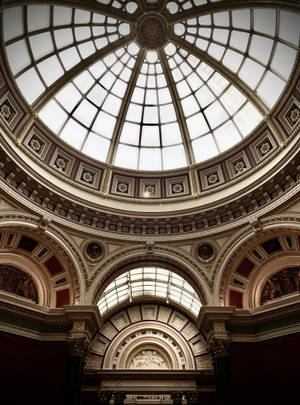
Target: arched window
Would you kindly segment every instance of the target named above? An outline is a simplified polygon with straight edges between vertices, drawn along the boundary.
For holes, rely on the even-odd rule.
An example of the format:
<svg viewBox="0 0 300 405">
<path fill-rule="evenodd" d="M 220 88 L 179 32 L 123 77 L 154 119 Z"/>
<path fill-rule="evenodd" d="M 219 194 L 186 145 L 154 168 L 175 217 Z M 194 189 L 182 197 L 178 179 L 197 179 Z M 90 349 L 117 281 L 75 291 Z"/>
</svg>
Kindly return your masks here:
<svg viewBox="0 0 300 405">
<path fill-rule="evenodd" d="M 172 302 L 179 304 L 190 311 L 197 316 L 201 307 L 201 303 L 197 294 L 193 287 L 179 275 L 169 270 L 157 267 L 142 267 L 130 270 L 124 273 L 111 282 L 106 288 L 103 293 L 98 304 L 101 315 L 120 303 L 127 301 L 131 302 L 140 297 L 156 297 L 163 300 L 167 303 Z"/>
</svg>

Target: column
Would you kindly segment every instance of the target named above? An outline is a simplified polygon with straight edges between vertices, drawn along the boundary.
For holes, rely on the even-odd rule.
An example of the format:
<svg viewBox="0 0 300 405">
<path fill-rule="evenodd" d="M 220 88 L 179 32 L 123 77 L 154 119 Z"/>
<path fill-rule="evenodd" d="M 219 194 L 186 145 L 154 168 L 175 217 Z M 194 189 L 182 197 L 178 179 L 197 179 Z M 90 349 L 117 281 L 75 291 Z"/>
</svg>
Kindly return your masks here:
<svg viewBox="0 0 300 405">
<path fill-rule="evenodd" d="M 70 403 L 73 405 L 80 405 L 80 397 L 84 364 L 85 357 L 88 351 L 88 341 L 84 338 L 68 338 L 67 342 L 69 349 L 69 354 L 68 359 L 66 380 L 65 385 L 64 396 L 66 403 Z"/>
<path fill-rule="evenodd" d="M 209 348 L 212 359 L 215 374 L 216 388 L 217 405 L 234 405 L 234 398 L 231 378 L 230 363 L 229 357 L 230 339 L 220 339 L 212 338 L 209 344 Z"/>
<path fill-rule="evenodd" d="M 183 393 L 181 392 L 173 392 L 172 394 L 171 392 L 171 397 L 173 401 L 173 405 L 182 405 L 182 401 Z"/>
</svg>

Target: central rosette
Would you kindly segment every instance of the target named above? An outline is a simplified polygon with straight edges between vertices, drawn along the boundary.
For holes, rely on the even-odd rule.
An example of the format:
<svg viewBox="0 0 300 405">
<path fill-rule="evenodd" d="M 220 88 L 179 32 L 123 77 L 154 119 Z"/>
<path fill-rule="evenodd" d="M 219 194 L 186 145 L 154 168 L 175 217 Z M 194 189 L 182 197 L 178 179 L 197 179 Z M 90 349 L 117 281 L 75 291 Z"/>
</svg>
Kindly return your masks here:
<svg viewBox="0 0 300 405">
<path fill-rule="evenodd" d="M 152 49 L 156 49 L 161 47 L 166 43 L 168 39 L 167 34 L 167 24 L 163 17 L 155 13 L 148 13 L 141 18 L 137 25 L 137 39 L 141 46 L 145 48 Z"/>
</svg>

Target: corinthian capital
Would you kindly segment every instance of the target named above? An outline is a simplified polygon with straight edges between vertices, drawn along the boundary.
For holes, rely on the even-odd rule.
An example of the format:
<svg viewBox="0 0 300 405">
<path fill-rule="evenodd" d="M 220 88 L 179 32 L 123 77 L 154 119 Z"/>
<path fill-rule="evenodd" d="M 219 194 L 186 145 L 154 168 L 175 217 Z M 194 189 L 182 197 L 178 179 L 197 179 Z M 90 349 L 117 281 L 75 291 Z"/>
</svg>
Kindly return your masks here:
<svg viewBox="0 0 300 405">
<path fill-rule="evenodd" d="M 221 357 L 227 357 L 229 354 L 229 350 L 231 341 L 227 339 L 218 339 L 214 338 L 210 341 L 209 346 L 209 351 L 213 359 L 215 359 Z"/>
<path fill-rule="evenodd" d="M 84 338 L 73 338 L 69 337 L 67 340 L 68 345 L 69 349 L 69 354 L 72 356 L 80 357 L 84 360 L 88 352 L 89 345 L 87 340 L 84 336 Z"/>
</svg>

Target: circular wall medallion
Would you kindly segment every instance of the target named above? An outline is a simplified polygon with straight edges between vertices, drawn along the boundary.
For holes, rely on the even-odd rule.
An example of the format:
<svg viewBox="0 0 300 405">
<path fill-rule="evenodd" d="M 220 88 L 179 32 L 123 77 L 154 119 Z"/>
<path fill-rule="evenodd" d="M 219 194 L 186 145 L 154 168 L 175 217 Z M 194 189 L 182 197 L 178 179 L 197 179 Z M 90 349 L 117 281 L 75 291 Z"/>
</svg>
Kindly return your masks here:
<svg viewBox="0 0 300 405">
<path fill-rule="evenodd" d="M 137 29 L 137 39 L 141 46 L 145 48 L 152 49 L 156 49 L 162 47 L 166 43 L 168 39 L 167 34 L 167 24 L 163 17 L 157 14 L 153 13 L 148 13 L 142 17 L 142 19 L 138 22 Z"/>
<path fill-rule="evenodd" d="M 86 253 L 89 258 L 93 260 L 96 260 L 100 258 L 103 252 L 103 250 L 99 243 L 93 242 L 89 244 L 88 244 L 86 248 Z"/>
<path fill-rule="evenodd" d="M 198 255 L 201 259 L 206 261 L 212 258 L 214 254 L 214 250 L 212 246 L 211 245 L 207 243 L 204 243 L 199 246 L 197 251 Z"/>
</svg>

